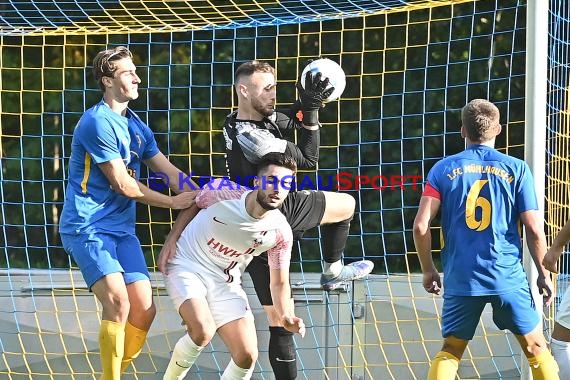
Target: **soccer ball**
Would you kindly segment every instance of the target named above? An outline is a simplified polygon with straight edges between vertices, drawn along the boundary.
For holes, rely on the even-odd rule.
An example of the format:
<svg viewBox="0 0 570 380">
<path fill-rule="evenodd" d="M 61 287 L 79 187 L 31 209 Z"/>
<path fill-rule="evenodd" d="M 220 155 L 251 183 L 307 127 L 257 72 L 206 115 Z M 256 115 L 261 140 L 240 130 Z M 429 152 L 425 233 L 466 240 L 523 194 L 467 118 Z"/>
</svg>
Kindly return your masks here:
<svg viewBox="0 0 570 380">
<path fill-rule="evenodd" d="M 346 76 L 344 71 L 341 66 L 332 60 L 327 58 L 320 58 L 310 62 L 303 70 L 300 79 L 303 89 L 305 84 L 305 75 L 310 70 L 313 76 L 320 72 L 322 76 L 321 79 L 329 78 L 329 84 L 326 88 L 334 87 L 334 90 L 330 96 L 323 101 L 326 103 L 336 100 L 342 95 L 346 85 Z"/>
</svg>

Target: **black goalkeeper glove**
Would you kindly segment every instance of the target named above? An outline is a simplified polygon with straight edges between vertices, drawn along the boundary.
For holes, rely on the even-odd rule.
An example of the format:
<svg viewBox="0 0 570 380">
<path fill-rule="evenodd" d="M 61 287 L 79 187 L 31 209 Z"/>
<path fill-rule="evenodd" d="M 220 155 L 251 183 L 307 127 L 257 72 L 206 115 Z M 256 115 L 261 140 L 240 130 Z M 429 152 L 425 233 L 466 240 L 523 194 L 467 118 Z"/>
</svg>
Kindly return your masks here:
<svg viewBox="0 0 570 380">
<path fill-rule="evenodd" d="M 305 82 L 304 88 L 299 81 L 296 85 L 300 97 L 303 114 L 303 124 L 307 126 L 313 126 L 318 125 L 318 111 L 323 105 L 325 100 L 331 95 L 334 90 L 334 87 L 326 88 L 329 84 L 329 80 L 328 78 L 321 80 L 322 75 L 319 71 L 314 77 L 309 70 L 303 78 Z"/>
</svg>

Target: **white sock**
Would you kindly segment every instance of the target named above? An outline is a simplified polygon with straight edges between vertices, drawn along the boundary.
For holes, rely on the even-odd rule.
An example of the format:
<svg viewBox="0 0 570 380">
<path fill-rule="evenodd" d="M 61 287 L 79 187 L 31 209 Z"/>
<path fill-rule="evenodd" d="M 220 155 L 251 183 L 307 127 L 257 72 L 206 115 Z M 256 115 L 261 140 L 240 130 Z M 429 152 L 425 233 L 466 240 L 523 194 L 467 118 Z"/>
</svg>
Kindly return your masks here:
<svg viewBox="0 0 570 380">
<path fill-rule="evenodd" d="M 221 377 L 220 380 L 249 380 L 252 376 L 254 368 L 244 369 L 238 366 L 234 363 L 233 359 L 231 359 Z"/>
<path fill-rule="evenodd" d="M 341 272 L 343 267 L 343 264 L 341 260 L 338 261 L 333 263 L 323 262 L 323 269 L 324 269 L 323 273 L 328 276 L 334 277 L 338 276 Z"/>
<path fill-rule="evenodd" d="M 180 338 L 176 344 L 172 353 L 170 361 L 164 375 L 163 380 L 179 380 L 183 379 L 204 348 L 195 344 L 187 333 L 182 337 Z"/>
<path fill-rule="evenodd" d="M 559 374 L 561 375 L 565 373 L 570 375 L 570 342 L 561 341 L 551 338 L 551 350 L 554 357 L 559 367 Z"/>
</svg>

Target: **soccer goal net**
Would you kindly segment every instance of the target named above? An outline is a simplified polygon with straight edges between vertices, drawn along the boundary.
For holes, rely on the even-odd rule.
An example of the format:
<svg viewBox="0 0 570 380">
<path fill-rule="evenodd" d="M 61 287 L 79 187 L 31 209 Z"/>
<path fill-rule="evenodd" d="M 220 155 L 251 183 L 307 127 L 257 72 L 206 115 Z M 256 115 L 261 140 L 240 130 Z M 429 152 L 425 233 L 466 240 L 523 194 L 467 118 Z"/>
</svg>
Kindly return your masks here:
<svg viewBox="0 0 570 380">
<path fill-rule="evenodd" d="M 223 176 L 226 172 L 221 124 L 237 104 L 232 90 L 233 72 L 242 61 L 256 59 L 270 62 L 277 70 L 277 102 L 283 106 L 296 100 L 295 82 L 308 60 L 323 56 L 340 63 L 347 76 L 347 86 L 339 101 L 328 103 L 321 113 L 321 157 L 317 170 L 304 173 L 315 180 L 343 175 L 342 191 L 353 195 L 358 203 L 344 258 L 348 262 L 365 258 L 375 262 L 375 272 L 365 280 L 327 294 L 320 289 L 321 253 L 320 230 L 309 231 L 295 248 L 292 279 L 297 311 L 309 327 L 306 338 L 297 340 L 299 379 L 425 379 L 431 358 L 440 348 L 441 298 L 424 292 L 412 235 L 412 225 L 426 174 L 436 161 L 465 147 L 459 131 L 461 106 L 473 98 L 489 98 L 500 108 L 504 129 L 497 142 L 498 150 L 523 159 L 525 148 L 525 106 L 543 107 L 525 98 L 526 0 L 447 1 L 443 0 L 213 1 L 0 1 L 0 303 L 0 377 L 11 379 L 97 379 L 100 373 L 98 342 L 100 307 L 85 285 L 75 263 L 64 253 L 57 231 L 65 187 L 72 132 L 83 111 L 102 98 L 89 68 L 95 53 L 105 48 L 126 44 L 132 52 L 142 81 L 139 98 L 129 105 L 154 131 L 160 148 L 176 166 L 201 176 Z M 568 82 L 569 9 L 560 2 L 551 1 L 549 51 L 547 146 L 534 147 L 547 155 L 546 204 L 550 236 L 559 230 L 568 216 L 568 177 L 570 136 Z M 137 230 L 151 270 L 158 313 L 143 351 L 126 373 L 125 379 L 160 379 L 173 347 L 184 330 L 156 270 L 156 259 L 175 216 L 171 211 L 138 205 Z M 459 368 L 459 378 L 519 378 L 521 373 L 520 351 L 514 338 L 496 328 L 487 309 Z M 255 369 L 254 379 L 273 379 L 267 355 L 268 330 L 266 319 L 246 274 L 245 285 L 250 294 L 258 328 L 260 357 Z M 218 379 L 229 356 L 222 342 L 215 339 L 191 371 L 193 378 Z M 433 228 L 434 253 L 439 269 L 439 229 Z"/>
</svg>

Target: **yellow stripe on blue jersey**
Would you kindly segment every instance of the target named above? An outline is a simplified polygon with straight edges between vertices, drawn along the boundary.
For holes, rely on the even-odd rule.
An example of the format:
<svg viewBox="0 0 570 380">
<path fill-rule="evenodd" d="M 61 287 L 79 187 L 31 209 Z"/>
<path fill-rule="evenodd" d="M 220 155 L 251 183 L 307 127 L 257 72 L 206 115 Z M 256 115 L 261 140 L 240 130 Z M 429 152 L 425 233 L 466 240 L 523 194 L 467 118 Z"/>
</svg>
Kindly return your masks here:
<svg viewBox="0 0 570 380">
<path fill-rule="evenodd" d="M 87 153 L 85 154 L 84 165 L 85 165 L 84 170 L 83 181 L 82 179 L 81 185 L 82 193 L 85 194 L 87 193 L 87 184 L 90 172 L 91 156 Z"/>
</svg>

